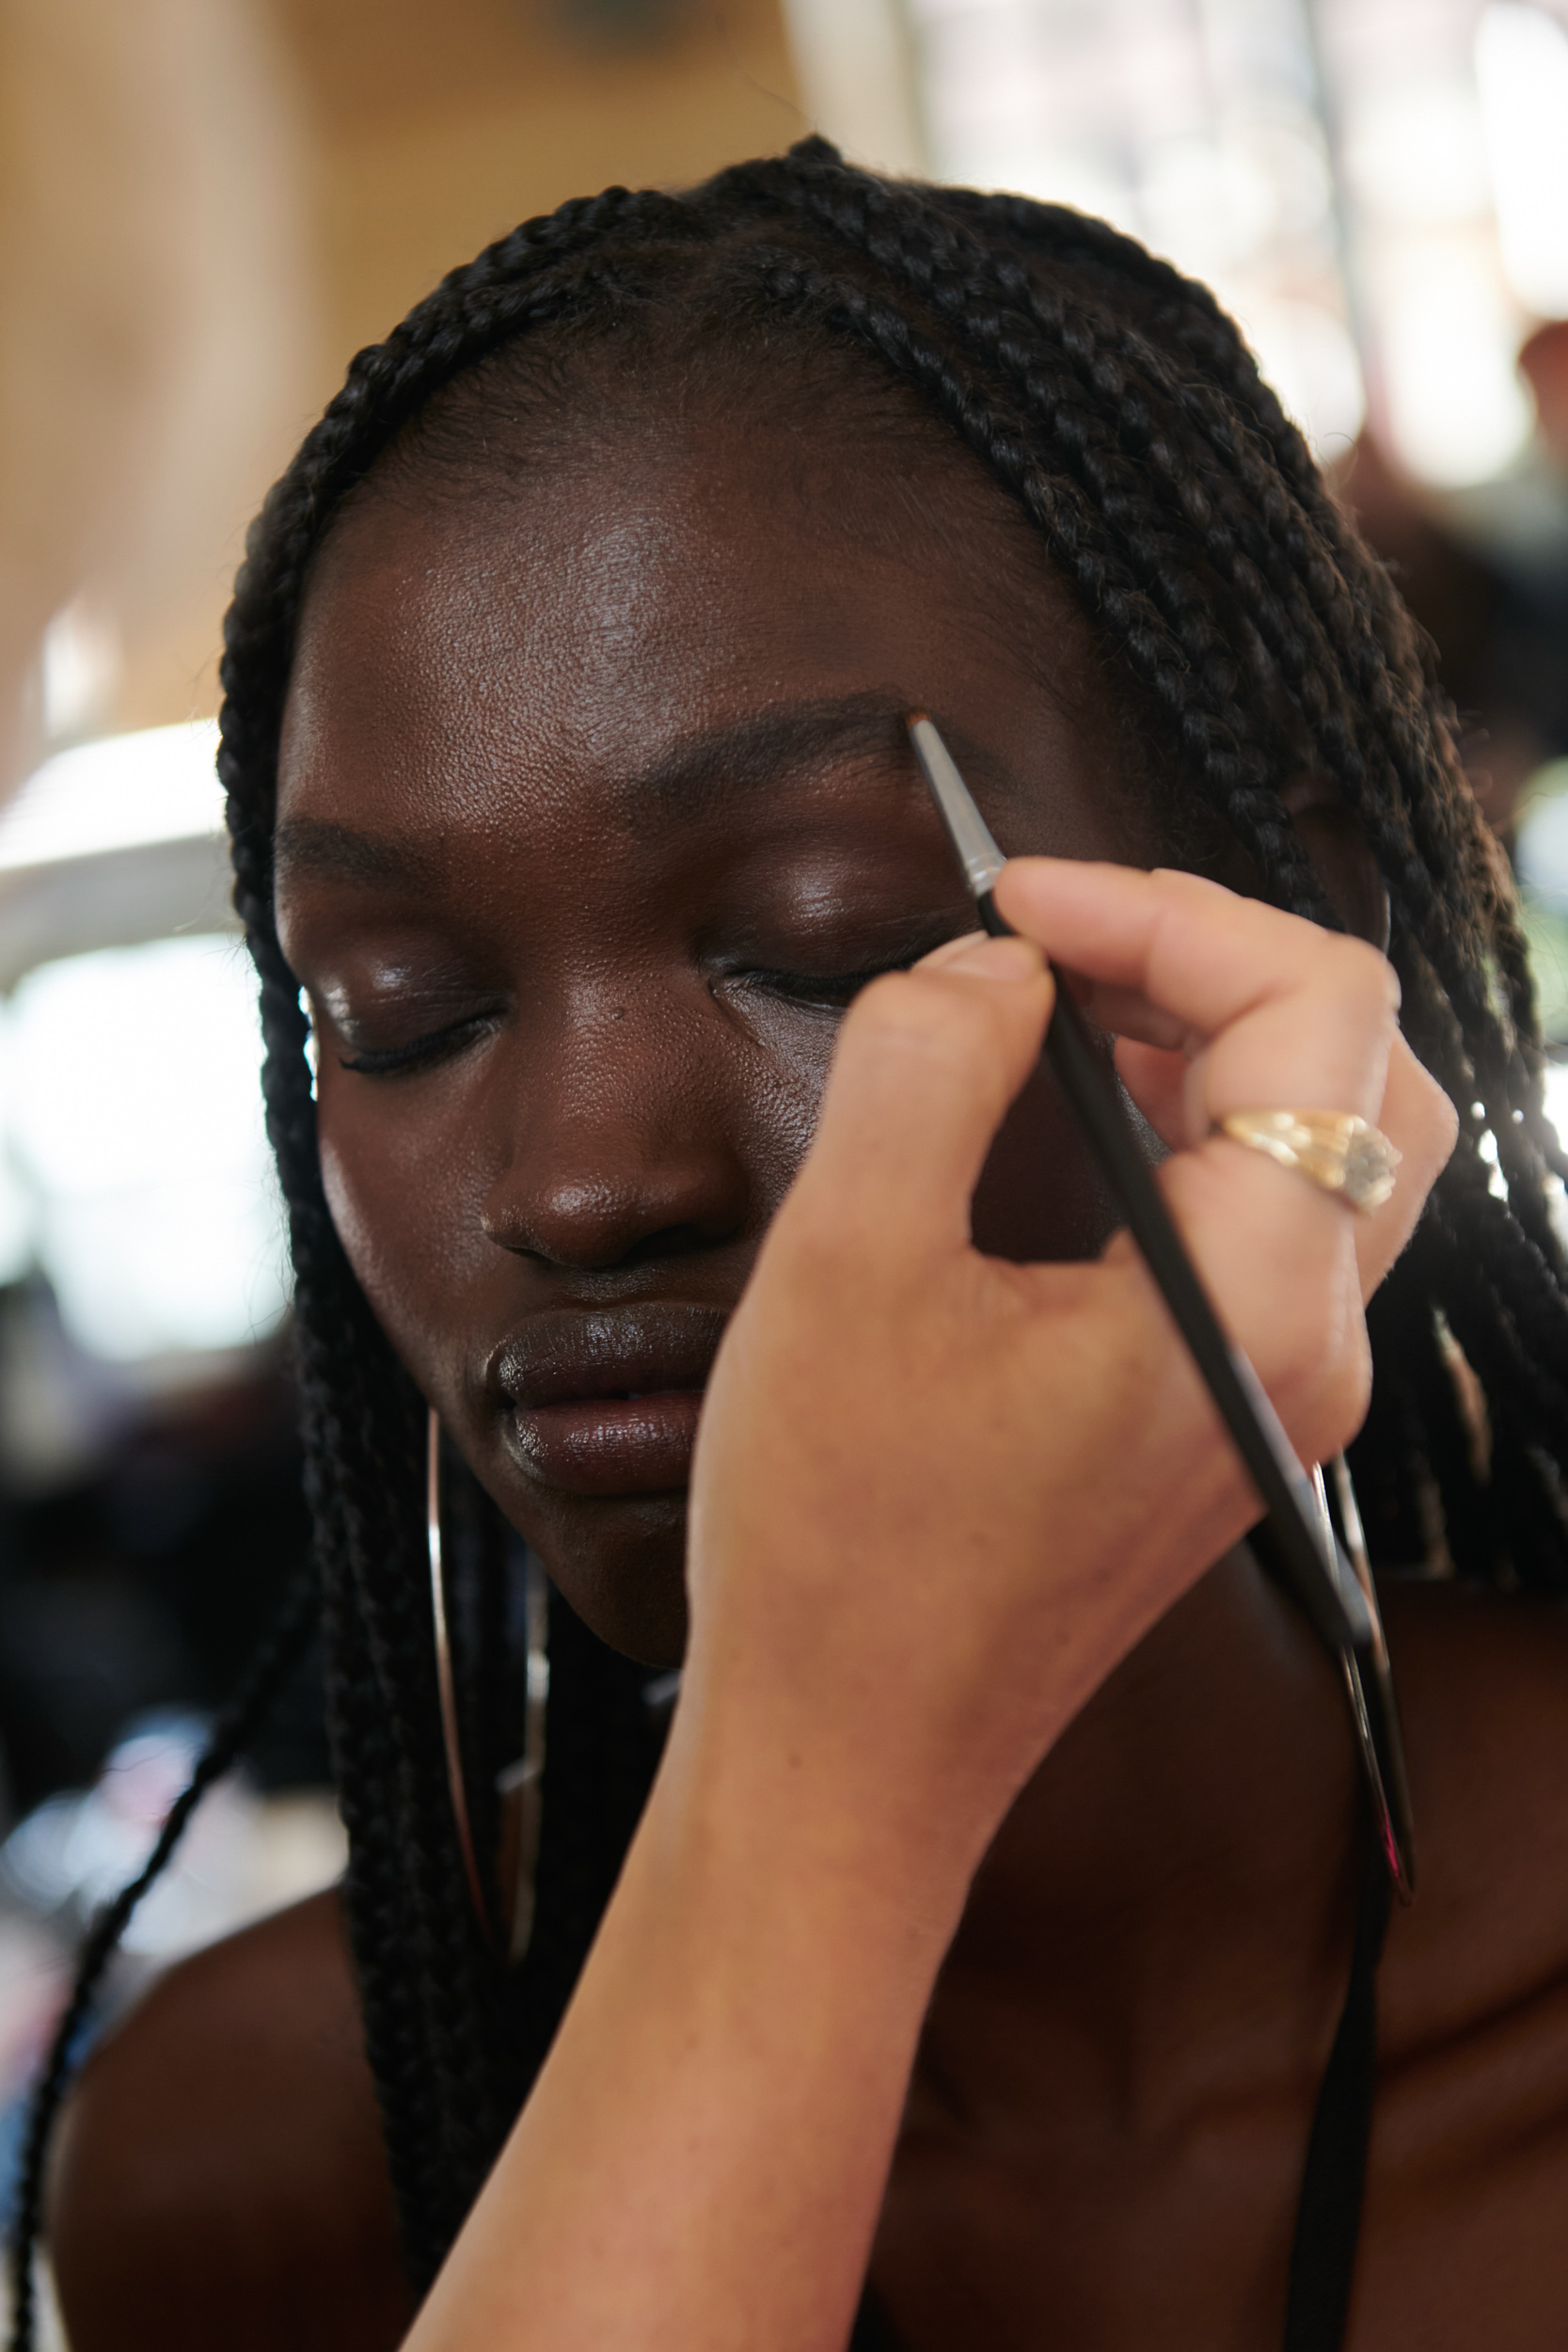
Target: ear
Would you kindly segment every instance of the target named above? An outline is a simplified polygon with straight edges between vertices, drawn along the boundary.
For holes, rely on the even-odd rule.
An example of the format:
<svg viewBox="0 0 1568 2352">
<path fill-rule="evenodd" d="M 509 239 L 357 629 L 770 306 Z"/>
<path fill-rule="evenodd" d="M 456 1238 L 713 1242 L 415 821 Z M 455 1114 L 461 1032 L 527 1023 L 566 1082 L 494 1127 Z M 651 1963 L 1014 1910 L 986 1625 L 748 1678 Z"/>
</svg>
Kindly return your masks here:
<svg viewBox="0 0 1568 2352">
<path fill-rule="evenodd" d="M 1282 788 L 1281 796 L 1329 899 L 1349 931 L 1386 952 L 1390 936 L 1390 909 L 1386 887 L 1356 816 L 1345 806 L 1332 779 L 1305 770 L 1292 776 Z"/>
</svg>

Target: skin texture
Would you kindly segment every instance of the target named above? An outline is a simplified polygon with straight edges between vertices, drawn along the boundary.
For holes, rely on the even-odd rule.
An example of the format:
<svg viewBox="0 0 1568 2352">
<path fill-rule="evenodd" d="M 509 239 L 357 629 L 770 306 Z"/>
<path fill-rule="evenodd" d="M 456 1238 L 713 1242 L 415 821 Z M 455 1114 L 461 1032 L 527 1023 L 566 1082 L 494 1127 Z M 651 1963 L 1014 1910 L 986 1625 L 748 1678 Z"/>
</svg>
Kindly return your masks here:
<svg viewBox="0 0 1568 2352">
<path fill-rule="evenodd" d="M 900 741 L 896 713 L 916 700 L 932 708 L 1007 849 L 1152 864 L 1160 848 L 1083 632 L 1042 571 L 1028 637 L 985 588 L 1019 525 L 979 479 L 933 479 L 930 506 L 971 526 L 864 541 L 844 527 L 863 489 L 864 452 L 734 442 L 647 431 L 611 465 L 561 465 L 487 499 L 420 498 L 418 475 L 347 517 L 317 570 L 285 739 L 280 924 L 318 1016 L 324 1164 L 338 1226 L 382 1321 L 456 1443 L 592 1624 L 650 1663 L 681 1654 L 681 1491 L 580 1492 L 530 1466 L 494 1373 L 509 1341 L 548 1315 L 577 1346 L 593 1319 L 671 1306 L 722 1322 L 810 1136 L 835 1025 L 832 1006 L 759 975 L 847 975 L 917 954 L 966 925 L 950 858 Z M 910 2352 L 968 2344 L 1273 2347 L 1306 2128 L 1340 1998 L 1354 1895 L 1354 1779 L 1333 1678 L 1290 1613 L 1236 1557 L 1182 1599 L 1092 1699 L 1013 1806 L 977 1878 L 931 2004 L 878 2235 L 872 2276 Z M 1418 1909 L 1395 1921 L 1382 1979 L 1385 2072 L 1353 2345 L 1551 2344 L 1568 2293 L 1550 2215 L 1564 2192 L 1566 1869 L 1567 1658 L 1555 1614 L 1422 1591 L 1394 1612 L 1425 1877 Z M 211 2341 L 214 2308 L 240 2344 L 388 2345 L 402 2328 L 374 2150 L 344 2126 L 310 2233 L 283 2226 L 296 2193 L 267 2148 L 366 2107 L 341 1946 L 324 1903 L 191 1963 L 92 2062 L 62 2156 L 55 2246 L 75 2349 Z M 1090 1256 L 1110 1225 L 1062 1108 L 1040 1077 L 1009 1120 L 975 1201 L 981 1245 L 1017 1259 Z M 734 756 L 736 723 L 849 698 L 837 753 Z M 138 2088 L 177 2189 L 135 2229 L 116 2185 Z M 1314 837 L 1341 901 L 1372 936 L 1382 910 L 1364 858 L 1327 811 Z M 249 2197 L 211 2185 L 203 2150 L 240 2119 L 258 2161 Z M 394 1077 L 342 1068 L 461 1023 L 453 1052 Z M 267 2056 L 249 1972 L 265 1965 L 293 2069 Z M 721 767 L 690 748 L 718 726 L 733 737 Z M 679 1440 L 677 1406 L 648 1453 Z M 198 1971 L 206 2007 L 176 1997 Z"/>
<path fill-rule="evenodd" d="M 338 1898 L 331 1892 L 293 1907 L 168 1972 L 91 2061 L 82 2099 L 61 2141 L 52 2256 L 66 2287 L 71 2338 L 119 2346 L 213 2343 L 214 2309 L 241 2343 L 391 2345 L 401 2341 L 413 2307 L 398 2257 L 395 2219 Z"/>
<path fill-rule="evenodd" d="M 963 565 L 935 547 L 849 561 L 840 517 L 854 483 L 853 453 L 801 492 L 796 564 L 782 577 L 753 556 L 773 536 L 774 476 L 794 453 L 759 450 L 720 487 L 704 452 L 657 439 L 638 451 L 639 490 L 627 501 L 614 467 L 549 472 L 500 512 L 373 500 L 332 541 L 313 592 L 289 704 L 280 804 L 279 930 L 318 1019 L 324 1171 L 335 1219 L 380 1318 L 457 1445 L 596 1631 L 649 1663 L 675 1663 L 683 1644 L 684 1458 L 660 1467 L 665 1495 L 576 1496 L 528 1473 L 512 1448 L 493 1366 L 511 1334 L 544 1313 L 574 1334 L 594 1315 L 652 1302 L 706 1312 L 710 1348 L 806 1146 L 846 990 L 811 984 L 919 954 L 970 925 L 960 879 L 901 735 L 919 681 L 1018 847 L 1084 857 L 1153 853 L 1152 831 L 1103 787 L 1121 763 L 1110 711 L 1050 700 L 998 634 Z M 1019 1256 L 1091 1255 L 1112 1224 L 1059 1103 L 1042 1079 L 1013 1122 L 976 1211 L 989 1248 Z M 475 1031 L 448 1059 L 379 1079 L 342 1067 L 364 1048 L 394 1048 L 469 1016 Z M 1089 677 L 1082 632 L 1050 594 L 1045 626 L 1082 697 Z M 346 828 L 412 860 L 406 878 L 370 887 Z M 798 975 L 793 996 L 758 975 Z"/>
</svg>

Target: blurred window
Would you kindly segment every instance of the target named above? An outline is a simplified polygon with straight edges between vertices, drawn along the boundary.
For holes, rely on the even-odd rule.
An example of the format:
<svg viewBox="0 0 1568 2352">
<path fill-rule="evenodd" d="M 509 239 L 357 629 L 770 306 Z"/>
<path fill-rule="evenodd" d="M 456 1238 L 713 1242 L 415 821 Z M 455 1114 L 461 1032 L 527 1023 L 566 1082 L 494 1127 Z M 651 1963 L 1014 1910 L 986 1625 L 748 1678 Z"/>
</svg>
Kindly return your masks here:
<svg viewBox="0 0 1568 2352">
<path fill-rule="evenodd" d="M 1374 425 L 1417 477 L 1443 488 L 1487 481 L 1518 463 L 1534 421 L 1513 362 L 1532 316 L 1568 312 L 1568 0 L 904 0 L 934 167 L 938 176 L 1022 191 L 1102 214 L 1210 284 L 1241 322 L 1269 378 L 1323 455 L 1360 427 L 1367 384 Z"/>
<path fill-rule="evenodd" d="M 934 168 L 942 178 L 1006 187 L 1101 214 L 1212 285 L 1243 323 L 1271 380 L 1320 448 L 1354 437 L 1366 406 L 1339 256 L 1340 229 L 1308 20 L 1291 0 L 905 0 L 917 57 Z"/>
<path fill-rule="evenodd" d="M 14 876 L 109 852 L 184 840 L 220 841 L 224 824 L 222 797 L 215 771 L 217 726 L 213 722 L 194 722 L 83 742 L 55 754 L 36 770 L 0 817 L 0 874 Z M 66 639 L 76 661 L 77 633 Z"/>
<path fill-rule="evenodd" d="M 0 968 L 15 984 L 0 1007 L 0 1279 L 40 1270 L 55 1292 L 66 1331 L 88 1354 L 122 1363 L 244 1346 L 274 1333 L 288 1302 L 282 1220 L 262 1125 L 259 1083 L 261 1046 L 254 976 L 237 936 L 209 928 L 223 916 L 221 805 L 213 762 L 215 730 L 204 724 L 108 739 L 62 754 L 39 771 L 0 821 Z M 124 943 L 50 956 L 51 939 L 74 946 L 93 937 Z M 185 936 L 157 936 L 185 919 Z"/>
</svg>

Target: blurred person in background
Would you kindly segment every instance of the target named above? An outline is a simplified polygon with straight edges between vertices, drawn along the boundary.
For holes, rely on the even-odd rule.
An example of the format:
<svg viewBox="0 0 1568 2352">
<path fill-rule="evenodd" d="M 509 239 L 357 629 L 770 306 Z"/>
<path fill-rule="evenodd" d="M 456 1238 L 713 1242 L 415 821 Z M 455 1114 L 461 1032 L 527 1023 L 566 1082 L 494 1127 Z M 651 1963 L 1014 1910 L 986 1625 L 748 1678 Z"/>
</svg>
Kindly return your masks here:
<svg viewBox="0 0 1568 2352">
<path fill-rule="evenodd" d="M 262 982 L 270 1121 L 289 1212 L 347 1884 L 177 1969 L 89 2062 L 60 2153 L 50 2230 L 75 2352 L 191 2344 L 958 2344 L 1552 2346 L 1567 2312 L 1568 2072 L 1560 2056 L 1568 1730 L 1568 1307 L 1528 977 L 1506 882 L 1463 778 L 1423 645 L 1212 299 L 1108 227 L 1024 199 L 879 182 L 815 142 L 680 196 L 610 191 L 503 239 L 365 356 L 263 515 L 229 620 L 223 754 L 241 908 Z M 1161 1342 L 1075 1323 L 1029 1413 L 957 1378 L 913 1307 L 859 1335 L 849 1208 L 870 1132 L 786 1208 L 773 1261 L 762 1239 L 809 1145 L 840 1013 L 868 983 L 965 930 L 969 913 L 897 723 L 916 699 L 944 720 L 1008 846 L 1095 866 L 1035 867 L 1008 909 L 1115 991 L 1096 1003 L 1184 1184 L 1209 1160 L 1196 975 L 1226 968 L 1207 1025 L 1227 1040 L 1301 961 L 1277 1082 L 1344 1086 L 1407 1150 L 1401 1210 L 1370 1243 L 1293 1178 L 1226 1158 L 1227 1184 L 1271 1180 L 1263 1252 L 1204 1257 L 1238 1328 L 1290 1391 L 1294 1331 L 1338 1367 L 1314 1451 L 1350 1446 L 1399 1668 L 1422 1847 L 1421 1897 L 1386 1930 L 1336 1677 L 1235 1539 L 1249 1513 Z M 974 1100 L 928 1096 L 950 1248 L 985 1135 L 1023 1083 L 974 1192 L 978 1248 L 1105 1302 L 1114 1215 L 1034 1054 L 1046 999 L 1035 966 L 989 1030 L 959 968 L 904 984 L 967 1005 Z M 687 1597 L 687 1491 L 703 1388 L 760 1248 L 765 1288 L 728 1378 Z M 459 1750 L 444 1743 L 426 1534 L 443 1455 Z M 943 1468 L 989 1425 L 1006 1432 L 1000 1555 Z M 1363 2052 L 1322 2193 L 1303 2193 L 1341 2010 Z M 1194 910 L 1163 980 L 1134 986 L 1126 926 L 1150 891 Z M 752 1804 L 695 1914 L 688 1861 L 733 1777 Z M 545 1767 L 536 1867 L 502 1831 L 541 1734 Z M 63 2042 L 40 2105 L 23 2219 L 38 2219 Z M 304 1640 L 306 1600 L 251 1683 L 258 1707 Z M 866 1225 L 865 1265 L 898 1257 L 894 1170 L 882 1239 Z M 785 1369 L 797 1277 L 810 1380 Z M 857 1474 L 902 1532 L 854 1522 Z M 899 1166 L 916 1163 L 909 1103 L 889 1108 Z M 692 1661 L 659 1772 L 670 1674 Z M 1053 1620 L 1052 1562 L 1083 1569 Z M 1086 1414 L 1081 1462 L 1046 1441 Z M 452 1788 L 472 1811 L 471 1883 Z M 1187 1515 L 1189 1476 L 1225 1502 Z"/>
<path fill-rule="evenodd" d="M 1533 398 L 1536 426 L 1531 443 L 1511 469 L 1497 479 L 1442 492 L 1417 483 L 1369 430 L 1337 473 L 1337 482 L 1371 545 L 1389 564 L 1404 600 L 1435 646 L 1443 686 L 1454 705 L 1457 741 L 1478 804 L 1521 880 L 1521 907 L 1544 1039 L 1560 1064 L 1568 1046 L 1568 320 L 1536 326 L 1519 350 L 1519 375 Z"/>
<path fill-rule="evenodd" d="M 1437 648 L 1444 686 L 1455 704 L 1465 765 L 1484 816 L 1511 851 L 1521 793 L 1546 764 L 1568 756 L 1568 321 L 1537 327 L 1520 351 L 1520 372 L 1534 396 L 1539 424 L 1531 461 L 1503 481 L 1443 496 L 1419 487 L 1390 460 L 1375 437 L 1364 434 L 1341 473 L 1339 485 L 1372 547 L 1390 564 L 1405 602 Z"/>
</svg>

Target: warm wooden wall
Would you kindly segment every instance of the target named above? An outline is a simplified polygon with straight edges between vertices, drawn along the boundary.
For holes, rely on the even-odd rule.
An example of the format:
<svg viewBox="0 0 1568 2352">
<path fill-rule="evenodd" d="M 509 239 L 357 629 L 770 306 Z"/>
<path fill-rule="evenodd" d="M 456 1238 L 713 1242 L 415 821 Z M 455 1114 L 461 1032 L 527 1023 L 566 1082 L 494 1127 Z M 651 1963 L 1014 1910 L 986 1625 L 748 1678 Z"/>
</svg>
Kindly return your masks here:
<svg viewBox="0 0 1568 2352">
<path fill-rule="evenodd" d="M 520 220 L 609 183 L 670 184 L 700 178 L 727 161 L 785 146 L 804 129 L 777 0 L 688 0 L 660 37 L 641 46 L 570 30 L 573 8 L 546 0 L 275 0 L 318 135 L 321 174 L 317 203 L 327 339 L 339 355 L 381 333 L 446 269 Z"/>
<path fill-rule="evenodd" d="M 152 725 L 214 709 L 216 633 L 245 518 L 361 343 L 379 338 L 445 271 L 522 219 L 608 184 L 681 184 L 748 154 L 778 151 L 805 130 L 778 0 L 671 0 L 666 29 L 641 45 L 572 30 L 584 0 L 267 0 L 301 118 L 304 279 L 311 317 L 310 352 L 251 479 L 234 488 L 182 586 L 152 612 L 122 614 L 126 664 L 111 719 L 119 725 Z"/>
</svg>

